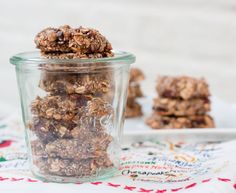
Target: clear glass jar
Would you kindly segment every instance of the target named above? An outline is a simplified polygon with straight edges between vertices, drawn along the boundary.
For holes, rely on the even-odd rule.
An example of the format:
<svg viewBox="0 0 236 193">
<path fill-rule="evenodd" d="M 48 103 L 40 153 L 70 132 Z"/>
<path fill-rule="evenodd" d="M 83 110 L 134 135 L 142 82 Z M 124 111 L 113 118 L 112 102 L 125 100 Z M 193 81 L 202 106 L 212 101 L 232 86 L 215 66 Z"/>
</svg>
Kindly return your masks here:
<svg viewBox="0 0 236 193">
<path fill-rule="evenodd" d="M 39 52 L 32 52 L 17 54 L 10 59 L 10 62 L 15 65 L 20 95 L 23 118 L 26 130 L 26 140 L 29 152 L 32 172 L 36 176 L 47 181 L 64 182 L 79 182 L 96 180 L 113 176 L 117 170 L 119 166 L 120 139 L 122 134 L 128 82 L 130 64 L 134 62 L 135 58 L 131 53 L 121 52 L 115 52 L 115 57 L 96 59 L 42 59 Z"/>
</svg>

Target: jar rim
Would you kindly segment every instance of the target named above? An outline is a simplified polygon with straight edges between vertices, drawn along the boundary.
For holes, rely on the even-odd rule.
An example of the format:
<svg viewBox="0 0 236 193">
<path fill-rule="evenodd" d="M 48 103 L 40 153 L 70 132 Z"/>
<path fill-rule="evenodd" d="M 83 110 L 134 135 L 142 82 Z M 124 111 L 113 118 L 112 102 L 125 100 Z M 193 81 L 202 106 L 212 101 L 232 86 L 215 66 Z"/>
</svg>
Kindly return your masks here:
<svg viewBox="0 0 236 193">
<path fill-rule="evenodd" d="M 33 64 L 46 64 L 55 63 L 59 64 L 74 63 L 87 63 L 106 62 L 120 62 L 122 61 L 129 64 L 133 63 L 135 61 L 136 57 L 132 54 L 128 52 L 124 51 L 113 51 L 114 55 L 114 57 L 95 58 L 91 59 L 92 58 L 86 59 L 82 59 L 78 58 L 72 59 L 48 59 L 41 57 L 40 52 L 38 51 L 33 51 L 29 52 L 24 52 L 13 55 L 10 59 L 10 63 L 14 65 Z"/>
</svg>

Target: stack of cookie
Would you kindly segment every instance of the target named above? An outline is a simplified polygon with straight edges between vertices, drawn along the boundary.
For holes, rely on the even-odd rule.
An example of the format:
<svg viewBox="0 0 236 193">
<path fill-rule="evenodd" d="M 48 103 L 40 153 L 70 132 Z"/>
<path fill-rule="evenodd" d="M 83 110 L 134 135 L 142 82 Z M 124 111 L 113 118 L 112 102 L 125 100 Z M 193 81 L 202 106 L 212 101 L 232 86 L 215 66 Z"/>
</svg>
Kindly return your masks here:
<svg viewBox="0 0 236 193">
<path fill-rule="evenodd" d="M 214 122 L 212 118 L 208 113 L 211 108 L 211 104 L 209 98 L 210 94 L 209 90 L 208 85 L 204 79 L 198 79 L 190 77 L 185 76 L 175 77 L 167 76 L 163 76 L 158 79 L 157 87 L 156 87 L 159 97 L 159 98 L 154 99 L 153 110 L 152 114 L 146 121 L 147 124 L 154 129 L 177 128 L 211 128 L 215 127 Z"/>
<path fill-rule="evenodd" d="M 113 74 L 108 68 L 103 70 L 96 71 L 96 67 L 89 70 L 75 64 L 43 64 L 41 67 L 41 78 L 39 83 L 39 87 L 46 92 L 46 96 L 37 96 L 31 105 L 31 111 L 33 116 L 29 124 L 29 129 L 37 138 L 30 143 L 33 157 L 33 163 L 45 174 L 75 177 L 87 177 L 95 174 L 102 169 L 110 168 L 115 164 L 111 161 L 107 151 L 110 144 L 113 140 L 112 136 L 108 133 L 114 111 L 110 103 L 114 80 Z M 48 58 L 92 58 L 112 56 L 111 47 L 110 43 L 98 31 L 87 28 L 81 28 L 73 29 L 68 26 L 64 26 L 60 28 L 48 28 L 39 33 L 36 37 L 35 41 L 38 48 L 40 48 L 42 55 Z"/>
<path fill-rule="evenodd" d="M 136 68 L 131 68 L 130 75 L 130 79 L 128 89 L 127 103 L 126 108 L 125 117 L 128 118 L 132 118 L 142 116 L 142 110 L 141 105 L 137 102 L 137 98 L 143 97 L 143 95 L 142 91 L 140 87 L 140 81 L 144 80 L 144 75 L 142 71 L 140 69 Z"/>
</svg>

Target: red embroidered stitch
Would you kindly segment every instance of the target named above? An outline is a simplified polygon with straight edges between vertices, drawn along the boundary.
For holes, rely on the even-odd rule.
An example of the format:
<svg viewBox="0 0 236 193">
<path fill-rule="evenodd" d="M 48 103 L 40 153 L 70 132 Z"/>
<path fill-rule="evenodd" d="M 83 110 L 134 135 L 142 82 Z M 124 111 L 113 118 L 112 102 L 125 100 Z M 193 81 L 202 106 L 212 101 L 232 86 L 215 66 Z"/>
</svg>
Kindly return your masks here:
<svg viewBox="0 0 236 193">
<path fill-rule="evenodd" d="M 129 186 L 125 186 L 124 189 L 127 190 L 133 191 L 133 190 L 137 188 L 135 187 Z"/>
<path fill-rule="evenodd" d="M 91 184 L 96 185 L 102 184 L 102 182 L 91 182 Z"/>
<path fill-rule="evenodd" d="M 234 184 L 234 189 L 236 189 L 236 184 Z"/>
<path fill-rule="evenodd" d="M 0 177 L 0 181 L 4 181 L 10 179 L 8 178 Z"/>
<path fill-rule="evenodd" d="M 29 178 L 26 180 L 29 182 L 38 182 L 38 180 L 34 180 Z"/>
<path fill-rule="evenodd" d="M 198 184 L 194 183 L 192 184 L 191 184 L 185 187 L 185 189 L 191 188 L 197 185 Z"/>
<path fill-rule="evenodd" d="M 164 189 L 162 190 L 158 190 L 154 193 L 164 193 L 168 190 Z"/>
<path fill-rule="evenodd" d="M 176 189 L 171 189 L 172 192 L 176 192 L 184 188 L 174 188 Z"/>
<path fill-rule="evenodd" d="M 109 182 L 108 183 L 107 182 L 108 186 L 117 187 L 122 186 L 119 184 L 113 184 Z"/>
<path fill-rule="evenodd" d="M 12 177 L 11 180 L 12 181 L 20 181 L 24 179 L 25 178 L 16 178 Z"/>
<path fill-rule="evenodd" d="M 219 181 L 228 182 L 232 180 L 225 178 L 218 178 Z"/>
<path fill-rule="evenodd" d="M 149 189 L 148 191 L 148 189 L 140 188 L 141 189 L 137 192 L 143 192 L 148 193 L 153 191 L 153 189 Z"/>
<path fill-rule="evenodd" d="M 44 182 L 28 178 L 18 178 L 10 177 L 12 178 L 7 178 L 0 176 L 0 181 L 6 181 L 4 180 L 15 181 L 26 180 L 28 182 L 39 182 L 46 183 L 48 182 Z M 140 188 L 138 192 L 149 193 L 153 191 L 152 189 L 148 189 Z M 230 182 L 233 180 L 226 178 L 219 178 L 218 176 L 217 180 L 225 182 Z M 124 189 L 127 190 L 132 191 L 138 187 L 134 187 L 125 185 Z M 107 184 L 108 186 L 117 187 L 122 186 L 119 184 L 115 184 L 108 182 Z M 185 187 L 185 189 L 191 188 L 197 185 L 197 183 L 193 183 Z M 161 190 L 158 190 L 154 193 L 164 193 L 168 191 L 165 189 Z M 175 192 L 180 190 L 184 188 L 176 188 L 174 189 L 170 189 L 170 191 Z M 102 182 L 92 182 L 89 184 L 98 185 L 104 183 Z M 210 181 L 213 179 L 205 179 L 200 182 L 205 183 Z M 234 185 L 233 183 L 233 187 L 236 191 L 236 182 Z M 79 183 L 74 183 L 77 184 L 81 184 Z"/>
<path fill-rule="evenodd" d="M 202 180 L 202 183 L 205 183 L 211 181 L 211 179 L 205 179 L 207 180 Z"/>
</svg>

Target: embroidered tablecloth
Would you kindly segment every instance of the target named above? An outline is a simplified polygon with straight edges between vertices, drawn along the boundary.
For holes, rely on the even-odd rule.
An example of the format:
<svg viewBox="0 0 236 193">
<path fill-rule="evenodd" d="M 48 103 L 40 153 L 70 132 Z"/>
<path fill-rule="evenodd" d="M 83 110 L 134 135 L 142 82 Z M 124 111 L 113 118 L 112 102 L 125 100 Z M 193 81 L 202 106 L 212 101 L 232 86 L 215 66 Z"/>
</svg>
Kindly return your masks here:
<svg viewBox="0 0 236 193">
<path fill-rule="evenodd" d="M 185 192 L 214 193 L 222 192 L 227 193 L 236 192 L 236 140 L 227 141 L 187 142 L 179 141 L 175 142 L 169 141 L 140 141 L 125 145 L 122 151 L 120 172 L 113 178 L 96 182 L 86 183 L 64 184 L 42 182 L 31 175 L 29 171 L 29 166 L 24 139 L 24 133 L 23 128 L 17 118 L 0 119 L 0 192 L 10 192 L 17 193 L 38 192 L 43 193 L 50 192 L 80 192 L 87 193 L 108 192 L 135 192 L 158 193 L 178 192 L 183 193 Z"/>
</svg>

